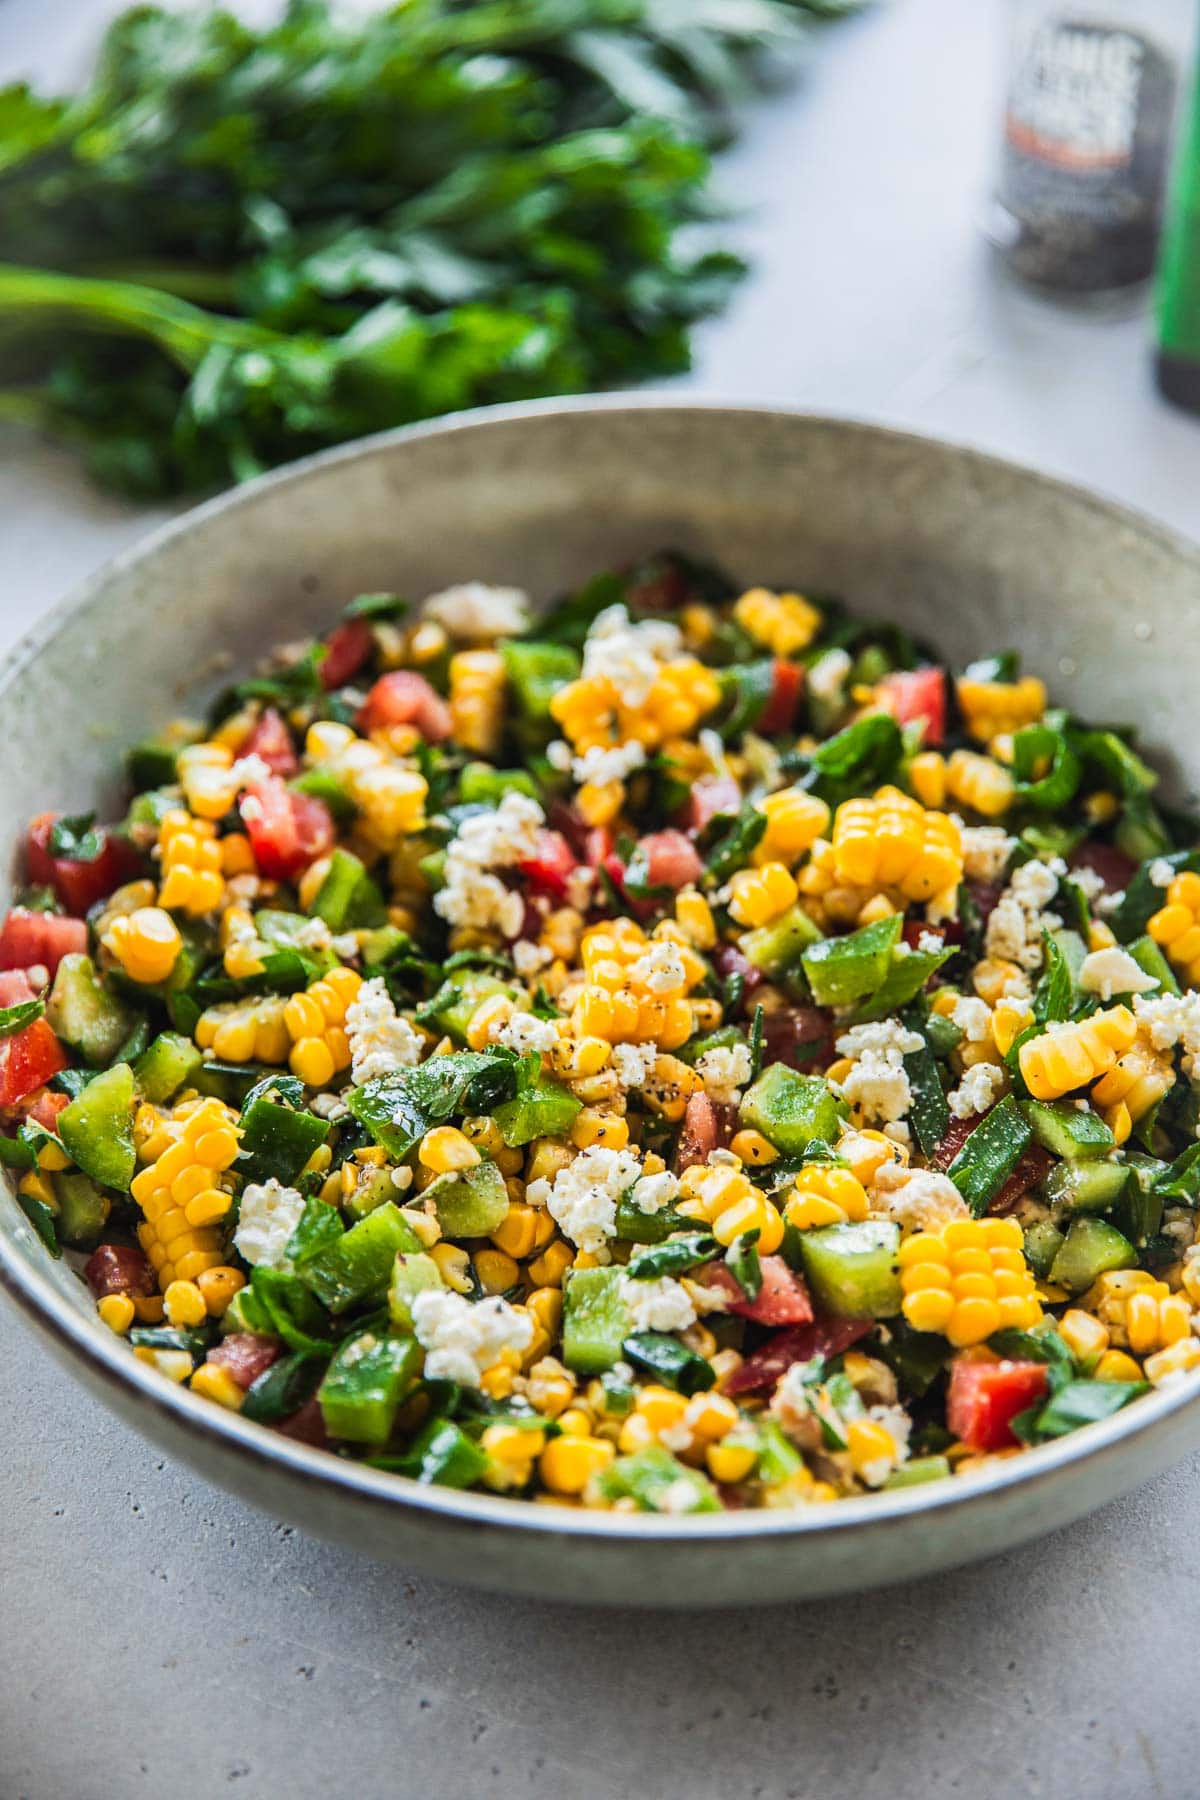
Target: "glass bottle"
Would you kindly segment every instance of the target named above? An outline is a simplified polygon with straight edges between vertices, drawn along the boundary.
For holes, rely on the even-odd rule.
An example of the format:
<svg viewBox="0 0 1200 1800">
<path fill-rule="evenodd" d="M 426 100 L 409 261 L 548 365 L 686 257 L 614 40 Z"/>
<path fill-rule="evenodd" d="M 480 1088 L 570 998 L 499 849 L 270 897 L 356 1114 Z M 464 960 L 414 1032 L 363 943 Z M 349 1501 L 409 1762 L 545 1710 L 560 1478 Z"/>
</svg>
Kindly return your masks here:
<svg viewBox="0 0 1200 1800">
<path fill-rule="evenodd" d="M 1158 385 L 1164 396 L 1179 405 L 1200 413 L 1200 69 L 1192 90 L 1190 119 L 1179 146 L 1160 263 L 1158 287 L 1158 348 L 1156 371 Z"/>
</svg>

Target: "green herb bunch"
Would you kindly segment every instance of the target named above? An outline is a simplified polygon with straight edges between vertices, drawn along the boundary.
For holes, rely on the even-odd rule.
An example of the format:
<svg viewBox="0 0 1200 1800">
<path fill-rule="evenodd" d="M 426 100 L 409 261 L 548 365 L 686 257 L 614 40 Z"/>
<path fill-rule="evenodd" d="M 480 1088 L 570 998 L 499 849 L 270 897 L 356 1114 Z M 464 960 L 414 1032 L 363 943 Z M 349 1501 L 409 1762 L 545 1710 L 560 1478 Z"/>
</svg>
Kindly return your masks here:
<svg viewBox="0 0 1200 1800">
<path fill-rule="evenodd" d="M 686 369 L 691 325 L 724 304 L 744 265 L 704 241 L 715 212 L 708 184 L 711 150 L 731 134 L 731 114 L 771 57 L 795 44 L 807 15 L 846 10 L 835 0 L 409 0 L 372 15 L 345 17 L 323 0 L 291 0 L 279 22 L 256 31 L 224 11 L 129 10 L 109 30 L 92 83 L 74 100 L 42 98 L 21 85 L 0 91 L 0 241 L 22 262 L 0 264 L 0 413 L 76 441 L 98 480 L 141 497 L 212 488 L 330 443 L 468 405 L 629 383 Z"/>
</svg>

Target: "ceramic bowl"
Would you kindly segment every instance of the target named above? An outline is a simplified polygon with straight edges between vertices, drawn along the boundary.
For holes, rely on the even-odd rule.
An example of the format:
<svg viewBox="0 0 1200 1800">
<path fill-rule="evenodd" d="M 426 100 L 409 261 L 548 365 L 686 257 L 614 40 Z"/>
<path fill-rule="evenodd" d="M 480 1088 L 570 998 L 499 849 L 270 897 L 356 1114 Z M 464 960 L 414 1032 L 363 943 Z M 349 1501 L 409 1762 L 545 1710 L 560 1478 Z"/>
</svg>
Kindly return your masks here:
<svg viewBox="0 0 1200 1800">
<path fill-rule="evenodd" d="M 12 650 L 0 671 L 5 727 L 0 830 L 14 848 L 30 815 L 45 808 L 117 807 L 122 748 L 208 696 L 228 669 L 285 639 L 327 628 L 353 593 L 388 588 L 419 595 L 465 578 L 522 585 L 543 598 L 594 571 L 669 544 L 724 565 L 737 579 L 840 592 L 857 611 L 898 621 L 938 643 L 952 662 L 1018 645 L 1063 702 L 1093 717 L 1137 721 L 1179 789 L 1200 781 L 1195 660 L 1186 648 L 1200 605 L 1200 551 L 1163 528 L 1093 495 L 960 447 L 853 422 L 772 409 L 614 398 L 500 409 L 388 434 L 307 461 L 201 506 L 107 567 Z M 82 1282 L 43 1251 L 9 1193 L 0 1193 L 0 1280 L 65 1368 L 127 1423 L 208 1477 L 288 1521 L 429 1573 L 522 1594 L 638 1604 L 710 1605 L 815 1595 L 908 1578 L 1008 1547 L 1069 1521 L 1150 1477 L 1200 1442 L 1200 1383 L 1191 1377 L 1098 1424 L 969 1478 L 792 1513 L 750 1512 L 692 1519 L 617 1517 L 421 1486 L 296 1444 L 190 1395 L 141 1364 L 98 1321 Z"/>
</svg>

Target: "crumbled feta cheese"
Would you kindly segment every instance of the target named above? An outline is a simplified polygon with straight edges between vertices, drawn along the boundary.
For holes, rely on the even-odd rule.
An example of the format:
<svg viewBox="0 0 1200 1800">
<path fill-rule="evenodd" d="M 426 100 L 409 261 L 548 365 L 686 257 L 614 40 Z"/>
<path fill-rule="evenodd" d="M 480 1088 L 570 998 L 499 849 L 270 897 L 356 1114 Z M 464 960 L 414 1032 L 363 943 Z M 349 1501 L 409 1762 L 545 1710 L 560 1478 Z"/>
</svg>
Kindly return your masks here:
<svg viewBox="0 0 1200 1800">
<path fill-rule="evenodd" d="M 237 790 L 271 780 L 272 770 L 265 760 L 256 753 L 236 759 L 229 770 L 229 780 Z"/>
<path fill-rule="evenodd" d="M 691 1481 L 682 1476 L 670 1482 L 662 1491 L 657 1498 L 657 1508 L 660 1512 L 673 1515 L 681 1515 L 695 1510 L 697 1503 L 696 1489 Z"/>
<path fill-rule="evenodd" d="M 659 1051 L 655 1043 L 643 1044 L 618 1044 L 613 1047 L 611 1061 L 623 1088 L 636 1090 L 644 1087 L 652 1074 Z"/>
<path fill-rule="evenodd" d="M 696 1308 L 688 1292 L 678 1280 L 668 1277 L 651 1280 L 637 1280 L 627 1276 L 622 1278 L 621 1291 L 635 1331 L 680 1332 L 696 1321 Z"/>
<path fill-rule="evenodd" d="M 597 879 L 596 871 L 584 865 L 578 865 L 567 877 L 565 898 L 567 906 L 581 913 L 585 913 L 590 905 L 592 893 Z"/>
<path fill-rule="evenodd" d="M 645 764 L 646 754 L 643 745 L 635 739 L 613 747 L 595 746 L 573 759 L 570 766 L 576 783 L 602 786 L 612 782 L 622 781 L 631 773 Z"/>
<path fill-rule="evenodd" d="M 294 942 L 300 947 L 320 951 L 332 947 L 332 934 L 326 921 L 318 916 L 306 920 L 295 934 Z"/>
<path fill-rule="evenodd" d="M 1084 864 L 1070 871 L 1070 878 L 1091 905 L 1106 892 L 1105 882 L 1096 870 Z"/>
<path fill-rule="evenodd" d="M 559 1034 L 555 1024 L 526 1011 L 517 1010 L 512 1013 L 500 1028 L 497 1041 L 523 1055 L 533 1052 L 545 1053 L 550 1051 L 557 1045 Z"/>
<path fill-rule="evenodd" d="M 573 758 L 570 745 L 563 739 L 554 739 L 547 745 L 545 753 L 546 759 L 550 766 L 559 772 L 566 773 L 571 770 Z"/>
<path fill-rule="evenodd" d="M 630 1197 L 634 1206 L 643 1213 L 656 1213 L 673 1204 L 679 1193 L 679 1185 L 676 1177 L 668 1169 L 659 1172 L 641 1176 L 634 1185 Z"/>
<path fill-rule="evenodd" d="M 287 1244 L 305 1209 L 305 1199 L 296 1189 L 282 1185 L 277 1179 L 271 1178 L 263 1184 L 250 1183 L 245 1187 L 241 1198 L 238 1224 L 234 1237 L 234 1246 L 245 1261 L 251 1265 L 282 1269 L 290 1268 L 287 1252 Z"/>
<path fill-rule="evenodd" d="M 346 1030 L 352 1054 L 352 1082 L 357 1086 L 403 1067 L 412 1067 L 421 1061 L 425 1042 L 416 1028 L 396 1011 L 383 978 L 377 977 L 362 984 L 346 1011 Z"/>
<path fill-rule="evenodd" d="M 1154 886 L 1165 889 L 1169 887 L 1175 876 L 1175 871 L 1169 861 L 1164 857 L 1154 858 L 1150 865 L 1148 871 L 1149 880 Z"/>
<path fill-rule="evenodd" d="M 524 980 L 531 980 L 553 960 L 553 953 L 549 948 L 526 939 L 518 939 L 512 946 L 512 958 L 515 971 Z"/>
<path fill-rule="evenodd" d="M 332 1122 L 348 1116 L 348 1108 L 341 1095 L 326 1093 L 317 1093 L 308 1103 L 309 1109 L 320 1117 Z"/>
<path fill-rule="evenodd" d="M 1043 960 L 1042 932 L 1061 926 L 1061 918 L 1046 908 L 1057 891 L 1060 878 L 1066 875 L 1066 867 L 1060 858 L 1054 858 L 1048 864 L 1034 858 L 1018 868 L 988 918 L 985 940 L 986 955 L 1017 963 L 1022 968 L 1032 972 L 1040 968 Z"/>
<path fill-rule="evenodd" d="M 1006 1071 L 999 1065 L 988 1062 L 980 1062 L 973 1065 L 965 1071 L 959 1084 L 948 1096 L 948 1105 L 951 1116 L 957 1119 L 966 1119 L 986 1111 L 1002 1094 L 1007 1084 Z"/>
<path fill-rule="evenodd" d="M 908 1111 L 912 1098 L 908 1077 L 903 1065 L 903 1056 L 924 1047 L 924 1039 L 893 1018 L 853 1027 L 836 1040 L 839 1055 L 852 1059 L 854 1065 L 838 1086 L 838 1092 L 868 1121 L 873 1120 L 883 1124 L 901 1120 Z"/>
<path fill-rule="evenodd" d="M 639 984 L 653 994 L 675 993 L 687 987 L 687 974 L 680 948 L 670 940 L 653 940 L 646 950 L 630 967 L 629 976 L 632 983 Z"/>
<path fill-rule="evenodd" d="M 527 628 L 530 615 L 529 595 L 519 588 L 490 586 L 482 582 L 474 581 L 453 586 L 427 597 L 422 606 L 422 616 L 439 624 L 452 637 L 467 640 L 493 639 L 520 634 Z"/>
<path fill-rule="evenodd" d="M 627 1150 L 616 1150 L 594 1145 L 586 1149 L 568 1165 L 557 1172 L 545 1198 L 545 1204 L 567 1238 L 579 1248 L 594 1255 L 604 1250 L 615 1231 L 617 1202 L 631 1188 L 641 1175 L 641 1165 L 637 1157 Z"/>
<path fill-rule="evenodd" d="M 806 682 L 807 690 L 818 699 L 829 702 L 839 698 L 852 668 L 852 660 L 847 651 L 841 648 L 836 648 L 826 652 L 815 661 L 808 670 Z"/>
<path fill-rule="evenodd" d="M 449 1290 L 429 1289 L 415 1294 L 410 1307 L 416 1337 L 426 1351 L 424 1376 L 478 1388 L 481 1376 L 507 1353 L 527 1350 L 535 1332 L 533 1318 L 496 1295 L 473 1302 Z"/>
<path fill-rule="evenodd" d="M 1003 873 L 1017 841 L 998 826 L 965 826 L 961 827 L 964 877 L 969 881 L 988 883 L 997 881 Z"/>
<path fill-rule="evenodd" d="M 537 803 L 522 793 L 506 793 L 498 806 L 466 818 L 448 847 L 444 869 L 444 884 L 434 896 L 434 910 L 452 926 L 499 930 L 507 938 L 516 938 L 524 919 L 524 899 L 518 891 L 507 888 L 491 870 L 511 867 L 535 853 L 538 830 L 544 825 L 544 813 Z"/>
<path fill-rule="evenodd" d="M 719 1104 L 737 1105 L 741 1098 L 741 1089 L 750 1079 L 752 1063 L 749 1047 L 744 1042 L 731 1045 L 715 1047 L 703 1053 L 696 1062 L 696 1071 L 703 1081 L 708 1095 Z"/>
<path fill-rule="evenodd" d="M 889 1218 L 898 1223 L 905 1235 L 919 1231 L 936 1231 L 955 1219 L 969 1217 L 968 1209 L 959 1191 L 945 1175 L 931 1170 L 909 1168 L 890 1160 L 877 1170 L 872 1183 L 870 1199 L 872 1212 Z"/>
<path fill-rule="evenodd" d="M 1134 995 L 1133 1008 L 1139 1024 L 1146 1032 L 1153 1048 L 1162 1051 L 1174 1049 L 1178 1045 L 1183 1051 L 1181 1063 L 1184 1074 L 1194 1081 L 1200 1078 L 1200 993 L 1191 992 L 1180 996 L 1164 995 L 1151 998 Z"/>
<path fill-rule="evenodd" d="M 951 1022 L 959 1028 L 968 1042 L 983 1042 L 989 1037 L 991 1026 L 991 1010 L 987 1003 L 978 997 L 964 995 L 957 998 L 949 1015 Z"/>
<path fill-rule="evenodd" d="M 1078 985 L 1083 992 L 1097 994 L 1102 1001 L 1107 1002 L 1116 994 L 1134 994 L 1147 992 L 1160 986 L 1159 980 L 1142 969 L 1129 952 L 1116 945 L 1091 952 L 1085 956 L 1078 972 Z"/>
<path fill-rule="evenodd" d="M 898 1405 L 873 1405 L 867 1409 L 867 1418 L 883 1427 L 891 1438 L 894 1447 L 892 1456 L 883 1455 L 864 1465 L 859 1471 L 860 1477 L 867 1487 L 878 1488 L 885 1483 L 898 1464 L 908 1459 L 911 1421 L 903 1407 Z"/>
<path fill-rule="evenodd" d="M 661 663 L 678 656 L 682 648 L 682 635 L 677 627 L 664 621 L 648 620 L 633 624 L 624 605 L 618 604 L 603 610 L 593 622 L 584 646 L 582 673 L 585 678 L 607 679 L 617 688 L 625 705 L 634 709 L 644 702 L 657 677 Z"/>
<path fill-rule="evenodd" d="M 348 931 L 331 937 L 330 947 L 342 963 L 352 963 L 358 959 L 360 948 L 358 934 L 354 931 Z"/>
<path fill-rule="evenodd" d="M 918 936 L 917 949 L 922 952 L 930 954 L 940 953 L 944 947 L 944 939 L 941 933 L 934 931 L 928 931 L 922 930 Z"/>
</svg>

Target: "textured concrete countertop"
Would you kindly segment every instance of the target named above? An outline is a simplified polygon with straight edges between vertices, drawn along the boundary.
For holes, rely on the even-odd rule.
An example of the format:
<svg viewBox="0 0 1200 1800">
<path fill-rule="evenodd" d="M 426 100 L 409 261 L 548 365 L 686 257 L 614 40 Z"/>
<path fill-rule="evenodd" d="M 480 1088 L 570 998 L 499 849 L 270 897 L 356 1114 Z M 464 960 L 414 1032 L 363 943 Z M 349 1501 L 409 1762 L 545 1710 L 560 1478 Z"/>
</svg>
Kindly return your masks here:
<svg viewBox="0 0 1200 1800">
<path fill-rule="evenodd" d="M 584 1612 L 458 1593 L 304 1538 L 177 1469 L 86 1399 L 0 1307 L 0 1407 L 9 1429 L 0 1471 L 0 1609 L 7 1643 L 0 1694 L 0 1800 L 122 1800 L 168 1792 L 185 1800 L 314 1800 L 333 1791 L 366 1800 L 434 1794 L 584 1800 L 742 1800 L 836 1795 L 1124 1800 L 1198 1792 L 1189 1728 L 1200 1583 L 1190 1551 L 1200 1487 L 1195 1461 L 1081 1525 L 1016 1554 L 930 1582 L 820 1605 L 702 1617 Z M 772 397 L 946 433 L 1094 484 L 1185 529 L 1200 529 L 1200 427 L 1154 398 L 1143 316 L 1108 321 L 1042 309 L 995 279 L 974 232 L 996 125 L 997 0 L 894 0 L 824 40 L 802 85 L 761 106 L 743 145 L 724 165 L 727 190 L 751 211 L 741 233 L 759 268 L 731 316 L 705 330 L 693 385 L 717 394 Z M 61 593 L 152 521 L 89 491 L 67 458 L 0 438 L 0 533 L 7 557 L 0 640 L 6 643 Z M 0 0 L 0 81 L 27 70 L 68 81 L 106 10 L 97 0 Z"/>
</svg>

